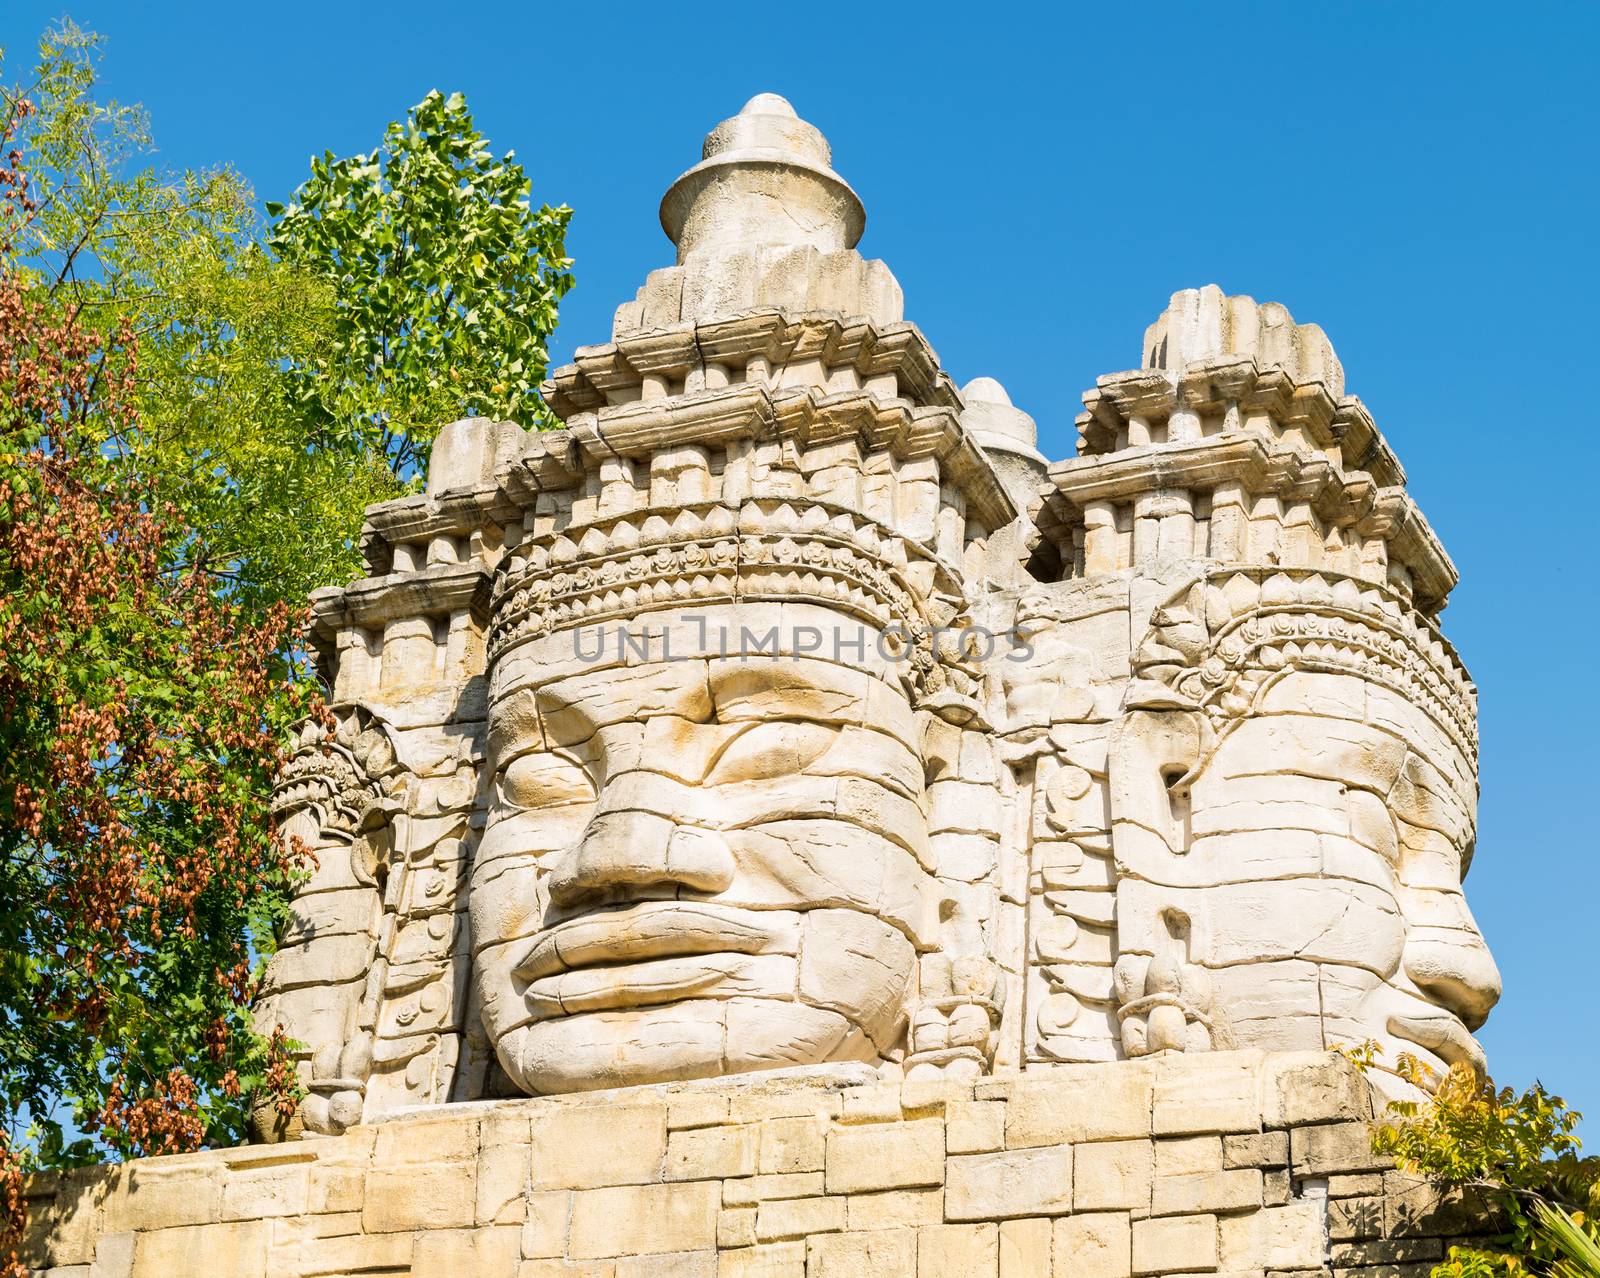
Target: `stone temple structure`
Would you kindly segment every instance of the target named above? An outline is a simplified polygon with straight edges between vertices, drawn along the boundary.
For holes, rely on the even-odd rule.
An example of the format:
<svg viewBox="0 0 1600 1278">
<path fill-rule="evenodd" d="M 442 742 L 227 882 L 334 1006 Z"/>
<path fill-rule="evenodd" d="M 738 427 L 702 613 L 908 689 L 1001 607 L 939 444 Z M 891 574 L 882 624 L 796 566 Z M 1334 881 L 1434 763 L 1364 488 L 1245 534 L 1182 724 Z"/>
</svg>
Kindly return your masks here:
<svg viewBox="0 0 1600 1278">
<path fill-rule="evenodd" d="M 957 388 L 904 308 L 890 268 L 856 252 L 866 214 L 820 135 L 781 98 L 762 94 L 716 128 L 660 205 L 677 256 L 617 309 L 610 341 L 581 348 L 545 387 L 561 431 L 468 419 L 442 431 L 424 493 L 367 511 L 365 579 L 316 594 L 314 632 L 338 730 L 308 729 L 276 793 L 281 821 L 319 853 L 271 972 L 260 1017 L 300 1042 L 305 1102 L 287 1125 L 263 1116 L 261 1146 L 159 1159 L 39 1188 L 47 1272 L 108 1278 L 162 1274 L 868 1275 L 1393 1274 L 1423 1272 L 1472 1213 L 1419 1190 L 1370 1154 L 1371 1080 L 1329 1049 L 1372 1041 L 1385 1063 L 1409 1052 L 1437 1070 L 1483 1058 L 1472 1036 L 1499 996 L 1499 976 L 1461 891 L 1475 843 L 1476 691 L 1437 623 L 1457 572 L 1405 488 L 1405 475 L 1319 328 L 1215 287 L 1179 292 L 1144 334 L 1140 368 L 1103 377 L 1085 394 L 1074 458 L 1049 463 L 1032 420 L 988 377 Z"/>
</svg>

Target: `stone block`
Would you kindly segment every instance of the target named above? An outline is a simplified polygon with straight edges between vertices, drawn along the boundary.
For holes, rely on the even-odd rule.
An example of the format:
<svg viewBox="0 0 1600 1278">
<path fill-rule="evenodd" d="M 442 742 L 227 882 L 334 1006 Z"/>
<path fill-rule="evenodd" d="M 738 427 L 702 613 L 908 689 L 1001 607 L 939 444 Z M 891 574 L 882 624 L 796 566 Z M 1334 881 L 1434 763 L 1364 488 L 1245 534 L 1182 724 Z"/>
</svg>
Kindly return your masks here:
<svg viewBox="0 0 1600 1278">
<path fill-rule="evenodd" d="M 1343 1270 L 1348 1268 L 1386 1266 L 1438 1261 L 1444 1254 L 1444 1242 L 1436 1238 L 1409 1238 L 1405 1239 L 1377 1239 L 1352 1242 L 1335 1242 L 1331 1248 L 1331 1260 L 1336 1269 Z"/>
<path fill-rule="evenodd" d="M 849 1124 L 893 1121 L 901 1118 L 901 1083 L 893 1082 L 849 1089 L 843 1094 L 840 1122 Z"/>
<path fill-rule="evenodd" d="M 754 1175 L 757 1169 L 759 1129 L 754 1125 L 695 1128 L 670 1132 L 667 1139 L 665 1158 L 665 1180 L 719 1179 Z"/>
<path fill-rule="evenodd" d="M 508 1274 L 514 1272 L 521 1257 L 520 1227 L 503 1225 L 463 1230 L 435 1230 L 416 1234 L 410 1278 L 458 1278 L 465 1274 Z"/>
<path fill-rule="evenodd" d="M 242 1220 L 300 1215 L 307 1209 L 310 1167 L 301 1161 L 293 1164 L 237 1169 L 229 1172 L 223 1187 L 221 1213 L 222 1220 Z"/>
<path fill-rule="evenodd" d="M 1158 1216 L 1232 1212 L 1256 1209 L 1262 1205 L 1263 1175 L 1259 1169 L 1238 1169 L 1172 1177 L 1160 1177 L 1155 1180 L 1151 1202 L 1151 1213 Z"/>
<path fill-rule="evenodd" d="M 130 1278 L 138 1235 L 131 1233 L 100 1235 L 93 1251 L 93 1259 L 88 1269 L 88 1278 Z"/>
<path fill-rule="evenodd" d="M 717 1278 L 718 1261 L 715 1250 L 699 1251 L 620 1258 L 614 1262 L 614 1278 Z"/>
<path fill-rule="evenodd" d="M 824 1192 L 824 1174 L 819 1172 L 760 1176 L 725 1181 L 723 1185 L 723 1201 L 726 1206 L 743 1206 L 754 1205 L 769 1199 L 818 1196 Z"/>
<path fill-rule="evenodd" d="M 1309 1199 L 1245 1215 L 1222 1218 L 1218 1228 L 1220 1266 L 1225 1270 L 1260 1268 L 1283 1270 L 1308 1269 L 1319 1270 L 1324 1263 L 1324 1226 L 1321 1201 Z"/>
<path fill-rule="evenodd" d="M 178 1226 L 204 1224 L 220 1218 L 225 1163 L 218 1157 L 179 1156 L 141 1160 L 126 1164 L 110 1190 L 105 1206 L 104 1229 L 108 1233 L 164 1229 Z"/>
<path fill-rule="evenodd" d="M 807 1241 L 806 1278 L 904 1278 L 916 1274 L 917 1254 L 917 1230 L 896 1229 L 865 1232 L 821 1235 Z"/>
<path fill-rule="evenodd" d="M 553 1108 L 534 1118 L 531 1134 L 531 1184 L 534 1189 L 581 1189 L 649 1183 L 661 1179 L 667 1141 L 667 1111 L 664 1103 Z"/>
<path fill-rule="evenodd" d="M 1229 1169 L 1246 1167 L 1279 1168 L 1287 1166 L 1289 1149 L 1288 1133 L 1284 1131 L 1265 1131 L 1256 1133 L 1237 1134 L 1224 1137 L 1222 1143 L 1222 1165 Z"/>
<path fill-rule="evenodd" d="M 913 1226 L 937 1223 L 944 1219 L 944 1191 L 940 1189 L 900 1190 L 850 1196 L 846 1199 L 847 1215 L 846 1227 L 851 1231 Z"/>
<path fill-rule="evenodd" d="M 516 1271 L 517 1278 L 617 1278 L 617 1265 L 611 1261 L 585 1261 L 571 1262 L 561 1259 L 534 1259 L 522 1261 Z"/>
<path fill-rule="evenodd" d="M 519 1222 L 523 1219 L 522 1200 L 527 1192 L 530 1175 L 530 1154 L 524 1129 L 522 1143 L 484 1140 L 479 1152 L 476 1191 L 476 1222 L 481 1225 Z"/>
<path fill-rule="evenodd" d="M 1073 1210 L 1079 1212 L 1117 1210 L 1148 1209 L 1151 1199 L 1153 1148 L 1149 1140 L 1135 1140 L 1092 1143 L 1078 1146 L 1075 1151 Z"/>
<path fill-rule="evenodd" d="M 1337 1173 L 1367 1172 L 1391 1166 L 1392 1160 L 1373 1153 L 1370 1127 L 1365 1122 L 1349 1122 L 1293 1128 L 1291 1132 L 1291 1164 L 1296 1177 L 1319 1177 Z"/>
<path fill-rule="evenodd" d="M 669 1095 L 667 1103 L 667 1120 L 669 1130 L 683 1129 L 718 1125 L 727 1122 L 729 1103 L 727 1095 L 716 1092 L 693 1090 Z"/>
<path fill-rule="evenodd" d="M 947 1152 L 951 1154 L 962 1154 L 988 1152 L 1004 1147 L 1006 1104 L 998 1101 L 956 1101 L 947 1106 L 945 1115 Z"/>
<path fill-rule="evenodd" d="M 438 1119 L 413 1115 L 404 1120 L 377 1125 L 372 1164 L 386 1168 L 476 1158 L 479 1150 L 480 1120 L 456 1115 Z"/>
<path fill-rule="evenodd" d="M 811 1234 L 839 1231 L 845 1229 L 847 1200 L 842 1197 L 813 1197 L 815 1198 L 770 1200 L 759 1205 L 755 1229 L 757 1241 L 764 1242 L 801 1238 Z"/>
<path fill-rule="evenodd" d="M 1130 1217 L 1124 1213 L 1089 1213 L 1060 1218 L 1056 1221 L 1053 1233 L 1053 1272 L 1056 1278 L 1129 1278 L 1131 1271 L 1131 1246 Z"/>
<path fill-rule="evenodd" d="M 575 1195 L 570 1227 L 568 1254 L 575 1259 L 593 1259 L 658 1253 L 714 1249 L 721 1194 L 718 1182 L 701 1181 L 663 1184 L 610 1187 L 580 1191 Z"/>
<path fill-rule="evenodd" d="M 1195 1215 L 1154 1218 L 1132 1221 L 1132 1273 L 1136 1275 L 1204 1272 L 1218 1269 L 1218 1229 L 1216 1217 L 1211 1215 Z"/>
<path fill-rule="evenodd" d="M 1315 1053 L 1280 1053 L 1267 1056 L 1263 1066 L 1261 1095 L 1264 1122 L 1270 1127 L 1285 1127 L 1309 1124 L 1371 1119 L 1373 1112 L 1371 1087 L 1357 1066 L 1337 1052 Z"/>
<path fill-rule="evenodd" d="M 1153 1085 L 1152 1129 L 1156 1135 L 1258 1131 L 1263 1123 L 1257 1091 L 1257 1068 L 1260 1057 L 1254 1053 L 1230 1053 L 1211 1055 L 1184 1055 L 1160 1060 Z"/>
<path fill-rule="evenodd" d="M 998 1278 L 1048 1278 L 1051 1272 L 1052 1220 L 1045 1218 L 1006 1220 L 999 1225 Z"/>
<path fill-rule="evenodd" d="M 193 1273 L 197 1259 L 203 1258 L 207 1271 L 230 1278 L 267 1278 L 268 1233 L 266 1223 L 254 1221 L 163 1228 L 139 1232 L 135 1241 L 131 1278 L 172 1278 L 176 1275 Z"/>
<path fill-rule="evenodd" d="M 302 1248 L 301 1278 L 343 1278 L 347 1275 L 392 1271 L 404 1272 L 409 1268 L 414 1249 L 415 1235 L 409 1232 L 345 1235 L 305 1243 Z M 219 1275 L 228 1271 L 217 1269 Z"/>
<path fill-rule="evenodd" d="M 995 1278 L 998 1272 L 999 1256 L 998 1226 L 992 1224 L 946 1224 L 926 1226 L 917 1231 L 917 1278 Z"/>
<path fill-rule="evenodd" d="M 749 1207 L 724 1209 L 718 1216 L 717 1237 L 719 1249 L 726 1250 L 752 1246 L 757 1243 L 756 1225 L 758 1209 Z"/>
<path fill-rule="evenodd" d="M 762 1122 L 757 1128 L 759 1143 L 758 1171 L 762 1174 L 785 1174 L 824 1170 L 828 1121 L 812 1116 L 773 1119 Z"/>
<path fill-rule="evenodd" d="M 1153 1088 L 1150 1069 L 1136 1060 L 1050 1071 L 1041 1079 L 1023 1079 L 1011 1087 L 1006 1117 L 1006 1146 L 1014 1148 L 1145 1137 L 1150 1131 Z"/>
<path fill-rule="evenodd" d="M 1061 1214 L 1072 1210 L 1073 1148 L 1062 1146 L 1007 1150 L 986 1154 L 957 1156 L 949 1159 L 945 1186 L 945 1212 L 947 1221 L 995 1220 L 1025 1216 Z"/>
<path fill-rule="evenodd" d="M 363 1206 L 363 1227 L 370 1233 L 446 1228 L 463 1228 L 476 1223 L 476 1162 L 461 1161 L 414 1165 L 398 1169 L 376 1168 L 367 1173 Z"/>
<path fill-rule="evenodd" d="M 944 1180 L 945 1131 L 942 1119 L 919 1119 L 894 1125 L 837 1127 L 827 1135 L 825 1181 L 828 1193 L 854 1193 L 873 1190 L 940 1185 Z"/>
<path fill-rule="evenodd" d="M 1223 1146 L 1221 1138 L 1214 1136 L 1162 1139 L 1154 1142 L 1154 1169 L 1157 1176 L 1177 1176 L 1219 1171 L 1223 1169 Z"/>
<path fill-rule="evenodd" d="M 529 1259 L 539 1259 L 559 1256 L 565 1253 L 568 1223 L 571 1206 L 571 1193 L 567 1191 L 546 1191 L 527 1194 L 525 1202 L 525 1215 L 521 1231 L 522 1257 Z"/>
<path fill-rule="evenodd" d="M 806 1278 L 806 1244 L 801 1241 L 762 1245 L 723 1252 L 718 1258 L 717 1278 Z"/>
</svg>

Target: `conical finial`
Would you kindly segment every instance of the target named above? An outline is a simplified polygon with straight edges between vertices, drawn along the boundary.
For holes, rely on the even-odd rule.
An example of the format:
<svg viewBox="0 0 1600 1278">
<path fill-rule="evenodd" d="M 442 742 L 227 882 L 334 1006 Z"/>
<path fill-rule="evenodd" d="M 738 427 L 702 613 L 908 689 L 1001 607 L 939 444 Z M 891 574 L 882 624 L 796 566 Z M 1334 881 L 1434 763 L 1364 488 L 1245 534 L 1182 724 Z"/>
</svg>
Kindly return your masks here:
<svg viewBox="0 0 1600 1278">
<path fill-rule="evenodd" d="M 971 380 L 960 389 L 964 407 L 961 419 L 964 425 L 987 451 L 998 450 L 1016 452 L 1043 460 L 1036 451 L 1037 429 L 1034 420 L 1029 414 L 1015 407 L 1003 385 L 994 378 L 980 377 Z"/>
<path fill-rule="evenodd" d="M 798 117 L 790 101 L 780 95 L 772 93 L 760 93 L 751 98 L 740 110 L 739 115 L 743 116 L 754 115 L 785 115 Z"/>
<path fill-rule="evenodd" d="M 864 229 L 865 211 L 854 191 L 831 167 L 831 151 L 825 138 L 815 127 L 799 118 L 791 104 L 778 94 L 763 93 L 751 98 L 738 114 L 719 123 L 705 138 L 702 161 L 677 179 L 661 201 L 661 223 L 677 247 L 680 264 L 694 254 L 719 250 L 730 252 L 771 245 L 812 246 L 825 253 L 855 247 Z"/>
</svg>

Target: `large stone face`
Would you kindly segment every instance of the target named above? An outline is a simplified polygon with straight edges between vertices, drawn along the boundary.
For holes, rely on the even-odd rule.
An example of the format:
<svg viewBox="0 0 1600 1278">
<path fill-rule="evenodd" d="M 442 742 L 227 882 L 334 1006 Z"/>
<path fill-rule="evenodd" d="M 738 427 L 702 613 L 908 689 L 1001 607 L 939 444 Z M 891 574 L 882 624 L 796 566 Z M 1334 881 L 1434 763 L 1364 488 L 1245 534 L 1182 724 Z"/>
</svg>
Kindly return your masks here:
<svg viewBox="0 0 1600 1278">
<path fill-rule="evenodd" d="M 1482 1059 L 1471 1034 L 1498 998 L 1499 978 L 1460 889 L 1474 847 L 1476 692 L 1436 623 L 1457 573 L 1404 487 L 1404 475 L 1318 327 L 1212 287 L 1178 293 L 1146 335 L 1142 368 L 1102 378 L 1084 397 L 1076 457 L 1047 465 L 1031 418 L 989 377 L 957 389 L 913 324 L 887 267 L 856 252 L 866 217 L 819 131 L 765 94 L 716 129 L 661 206 L 677 255 L 618 310 L 610 343 L 581 348 L 544 390 L 564 429 L 540 435 L 477 419 L 444 428 L 424 494 L 368 510 L 366 579 L 316 595 L 316 638 L 340 725 L 329 737 L 311 728 L 280 783 L 279 812 L 320 855 L 273 968 L 261 1017 L 303 1042 L 307 1102 L 283 1134 L 333 1134 L 404 1108 L 857 1062 L 914 1085 L 1038 1074 L 1070 1062 L 1138 1073 L 1145 1057 L 1195 1055 L 1194 1094 L 1147 1101 L 1163 1137 L 1255 1115 L 1260 1101 L 1218 1052 L 1312 1050 L 1371 1040 L 1385 1063 L 1408 1051 L 1435 1068 Z M 1074 1164 L 1054 1146 L 1083 1134 L 1028 1106 L 963 1113 L 952 1189 L 962 1206 L 914 1249 L 939 1257 L 1031 1255 L 1047 1235 L 994 1222 L 1054 1212 L 1069 1177 L 1112 1216 L 1152 1175 L 1145 1148 L 1101 1149 Z M 1202 1224 L 1254 1191 L 1233 1175 L 1164 1190 L 1188 1223 L 1143 1227 L 1087 1215 L 1068 1232 L 1087 1251 L 1220 1264 L 1230 1236 Z M 758 1212 L 725 1228 L 775 1247 L 833 1208 Z M 745 1167 L 757 1147 L 706 1136 L 666 1152 L 685 1166 Z M 879 1264 L 878 1252 L 830 1242 L 809 1262 L 821 1273 Z M 833 1178 L 898 1176 L 860 1148 L 828 1171 Z M 629 1206 L 699 1221 L 695 1202 L 664 1194 Z M 929 1166 L 913 1124 L 892 1164 Z M 1002 1120 L 1017 1149 L 1047 1149 L 1036 1160 L 984 1143 Z"/>
</svg>

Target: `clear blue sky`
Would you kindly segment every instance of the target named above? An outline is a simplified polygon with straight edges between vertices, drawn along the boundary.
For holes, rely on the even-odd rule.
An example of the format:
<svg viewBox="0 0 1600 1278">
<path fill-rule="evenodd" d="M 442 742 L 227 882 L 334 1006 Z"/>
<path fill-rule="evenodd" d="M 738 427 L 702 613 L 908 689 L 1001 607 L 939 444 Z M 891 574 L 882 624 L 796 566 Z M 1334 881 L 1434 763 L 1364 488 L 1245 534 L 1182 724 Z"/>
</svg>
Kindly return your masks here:
<svg viewBox="0 0 1600 1278">
<path fill-rule="evenodd" d="M 577 286 L 564 305 L 556 355 L 608 337 L 610 310 L 671 254 L 655 218 L 660 193 L 697 156 L 702 134 L 759 90 L 780 92 L 825 133 L 869 213 L 863 252 L 886 259 L 904 286 L 907 308 L 958 381 L 993 375 L 1039 420 L 1044 451 L 1066 456 L 1079 396 L 1098 374 L 1137 365 L 1141 333 L 1175 289 L 1215 282 L 1321 324 L 1411 476 L 1411 488 L 1464 574 L 1444 621 L 1482 689 L 1482 798 L 1478 855 L 1467 893 L 1505 974 L 1506 996 L 1482 1035 L 1497 1077 L 1521 1085 L 1540 1077 L 1600 1123 L 1600 868 L 1595 835 L 1597 674 L 1580 668 L 1595 626 L 1597 264 L 1600 6 L 1572 4 L 1165 4 L 1069 6 L 762 5 L 331 2 L 271 6 L 83 0 L 65 11 L 110 38 L 106 77 L 116 96 L 148 105 L 164 162 L 177 167 L 233 163 L 265 198 L 282 198 L 303 178 L 311 152 L 369 150 L 386 124 L 432 88 L 463 91 L 497 148 L 514 148 L 535 177 L 536 197 L 572 204 Z M 0 40 L 14 69 L 59 5 L 10 0 L 0 13 Z"/>
</svg>

